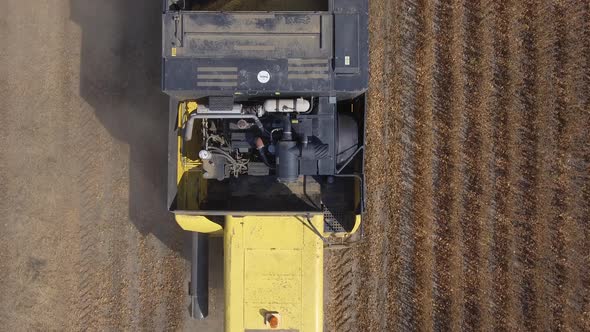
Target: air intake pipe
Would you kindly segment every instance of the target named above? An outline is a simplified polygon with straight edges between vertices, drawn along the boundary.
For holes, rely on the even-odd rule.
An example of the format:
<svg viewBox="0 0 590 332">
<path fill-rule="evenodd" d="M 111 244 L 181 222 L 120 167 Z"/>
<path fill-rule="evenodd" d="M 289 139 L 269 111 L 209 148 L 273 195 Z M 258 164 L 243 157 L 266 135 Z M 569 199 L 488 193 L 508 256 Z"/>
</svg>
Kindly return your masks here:
<svg viewBox="0 0 590 332">
<path fill-rule="evenodd" d="M 328 145 L 316 142 L 308 142 L 307 137 L 302 138 L 301 142 L 293 140 L 291 124 L 291 117 L 289 113 L 285 118 L 283 130 L 283 136 L 277 145 L 277 159 L 276 163 L 277 175 L 277 180 L 284 183 L 295 182 L 299 176 L 299 162 L 301 159 L 308 160 L 315 160 L 327 157 L 329 153 Z"/>
</svg>

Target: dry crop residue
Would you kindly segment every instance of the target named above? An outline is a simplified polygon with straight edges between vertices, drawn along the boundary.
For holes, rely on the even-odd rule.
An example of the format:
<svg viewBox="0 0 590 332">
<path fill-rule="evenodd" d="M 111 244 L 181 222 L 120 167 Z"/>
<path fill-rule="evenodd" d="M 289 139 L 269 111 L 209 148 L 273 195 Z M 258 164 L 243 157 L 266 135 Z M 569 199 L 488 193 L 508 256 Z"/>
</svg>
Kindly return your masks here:
<svg viewBox="0 0 590 332">
<path fill-rule="evenodd" d="M 447 330 L 590 329 L 590 114 L 590 5 L 584 1 L 448 1 L 371 1 L 371 75 L 368 122 L 367 176 L 369 189 L 364 241 L 350 250 L 330 253 L 327 260 L 329 284 L 341 282 L 348 273 L 355 280 L 345 294 L 352 293 L 353 301 L 342 301 L 338 294 L 327 297 L 326 326 L 329 331 Z M 342 317 L 356 317 L 354 324 L 341 324 Z M 341 291 L 342 287 L 330 286 L 330 291 Z"/>
</svg>

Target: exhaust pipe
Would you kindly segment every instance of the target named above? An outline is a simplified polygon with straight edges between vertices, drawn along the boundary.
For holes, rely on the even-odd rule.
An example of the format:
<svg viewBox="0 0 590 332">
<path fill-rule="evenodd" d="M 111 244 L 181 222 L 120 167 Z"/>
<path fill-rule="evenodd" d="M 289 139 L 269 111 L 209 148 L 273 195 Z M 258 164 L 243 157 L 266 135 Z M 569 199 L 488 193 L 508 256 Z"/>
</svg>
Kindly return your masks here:
<svg viewBox="0 0 590 332">
<path fill-rule="evenodd" d="M 191 279 L 189 287 L 189 294 L 191 298 L 191 318 L 201 320 L 208 316 L 208 293 L 209 289 L 208 285 L 209 265 L 209 235 L 207 234 L 194 232 L 192 235 L 192 247 L 191 270 Z"/>
</svg>

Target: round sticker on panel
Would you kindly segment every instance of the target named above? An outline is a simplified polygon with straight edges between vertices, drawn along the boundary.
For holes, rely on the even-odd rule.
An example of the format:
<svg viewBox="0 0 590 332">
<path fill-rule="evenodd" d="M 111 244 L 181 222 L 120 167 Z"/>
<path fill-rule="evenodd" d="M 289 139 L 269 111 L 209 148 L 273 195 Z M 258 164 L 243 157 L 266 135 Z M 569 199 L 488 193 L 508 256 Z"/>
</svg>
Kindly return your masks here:
<svg viewBox="0 0 590 332">
<path fill-rule="evenodd" d="M 264 70 L 258 73 L 257 78 L 259 82 L 264 84 L 269 82 L 270 80 L 270 74 L 268 71 Z"/>
</svg>

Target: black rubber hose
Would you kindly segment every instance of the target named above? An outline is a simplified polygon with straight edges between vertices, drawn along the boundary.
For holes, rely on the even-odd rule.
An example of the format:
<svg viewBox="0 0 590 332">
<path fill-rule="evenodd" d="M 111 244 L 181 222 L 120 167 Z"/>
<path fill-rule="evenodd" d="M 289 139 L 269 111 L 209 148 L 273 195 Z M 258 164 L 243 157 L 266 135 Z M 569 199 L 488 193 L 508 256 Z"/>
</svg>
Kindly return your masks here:
<svg viewBox="0 0 590 332">
<path fill-rule="evenodd" d="M 292 133 L 291 116 L 288 112 L 287 114 L 284 121 L 283 128 L 283 133 L 282 140 L 285 141 L 291 141 L 292 139 Z"/>
<path fill-rule="evenodd" d="M 259 155 L 264 164 L 271 169 L 275 169 L 275 166 L 271 165 L 271 164 L 269 161 L 265 151 L 267 149 L 264 147 L 257 149 L 259 153 Z"/>
</svg>

